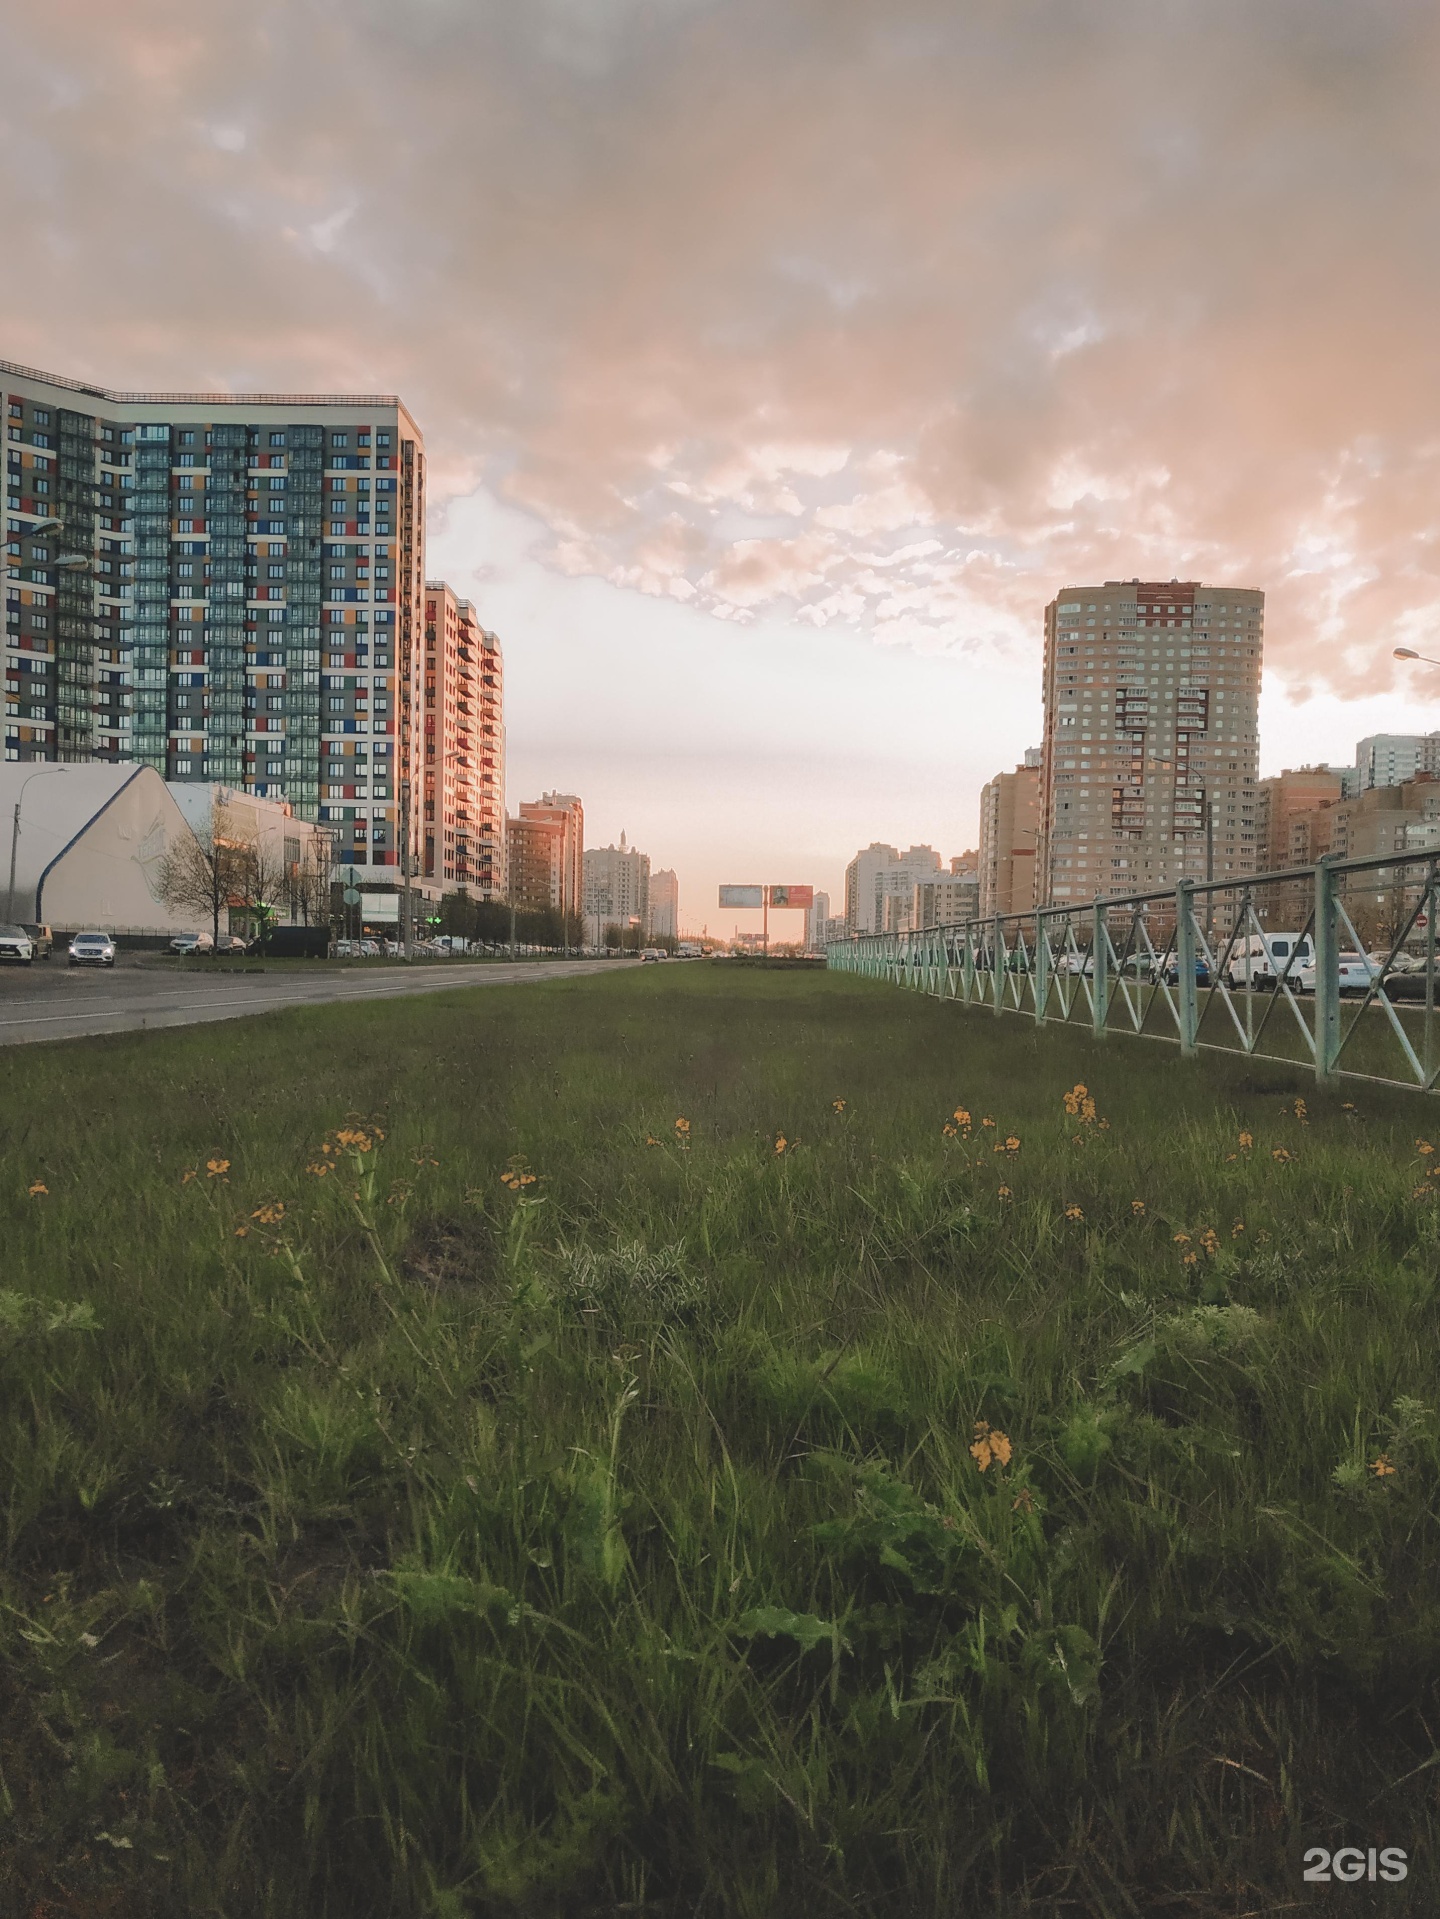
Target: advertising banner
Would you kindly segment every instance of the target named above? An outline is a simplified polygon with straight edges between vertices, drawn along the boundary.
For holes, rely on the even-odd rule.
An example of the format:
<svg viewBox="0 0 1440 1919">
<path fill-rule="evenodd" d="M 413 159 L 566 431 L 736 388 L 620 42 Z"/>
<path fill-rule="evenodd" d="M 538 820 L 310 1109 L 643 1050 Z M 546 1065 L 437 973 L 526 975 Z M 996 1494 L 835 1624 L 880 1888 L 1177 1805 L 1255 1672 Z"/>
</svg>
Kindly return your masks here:
<svg viewBox="0 0 1440 1919">
<path fill-rule="evenodd" d="M 769 887 L 769 903 L 771 907 L 780 908 L 810 909 L 813 905 L 813 887 L 809 885 L 793 886 L 773 886 Z"/>
<path fill-rule="evenodd" d="M 362 891 L 361 895 L 362 919 L 367 922 L 392 922 L 398 924 L 400 913 L 400 895 L 396 893 L 386 893 Z"/>
<path fill-rule="evenodd" d="M 747 908 L 760 909 L 764 903 L 764 889 L 758 885 L 722 885 L 719 889 L 719 905 L 723 908 Z"/>
</svg>

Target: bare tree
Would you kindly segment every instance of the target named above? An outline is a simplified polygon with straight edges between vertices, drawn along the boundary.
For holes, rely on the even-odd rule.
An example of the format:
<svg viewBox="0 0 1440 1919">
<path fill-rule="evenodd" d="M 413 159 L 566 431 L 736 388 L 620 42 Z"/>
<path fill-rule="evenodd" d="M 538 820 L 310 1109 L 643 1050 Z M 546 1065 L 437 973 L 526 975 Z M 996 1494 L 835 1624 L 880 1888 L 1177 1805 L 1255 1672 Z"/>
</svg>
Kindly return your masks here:
<svg viewBox="0 0 1440 1919">
<path fill-rule="evenodd" d="M 232 834 L 223 808 L 213 807 L 208 819 L 199 831 L 185 834 L 168 848 L 160 864 L 160 896 L 172 910 L 202 915 L 210 920 L 215 946 L 219 946 L 221 914 L 242 891 L 243 865 L 248 846 Z"/>
<path fill-rule="evenodd" d="M 258 935 L 262 951 L 268 944 L 270 930 L 288 893 L 290 874 L 283 856 L 282 843 L 271 837 L 258 836 L 243 843 L 239 856 L 237 878 L 239 895 L 254 933 Z"/>
</svg>

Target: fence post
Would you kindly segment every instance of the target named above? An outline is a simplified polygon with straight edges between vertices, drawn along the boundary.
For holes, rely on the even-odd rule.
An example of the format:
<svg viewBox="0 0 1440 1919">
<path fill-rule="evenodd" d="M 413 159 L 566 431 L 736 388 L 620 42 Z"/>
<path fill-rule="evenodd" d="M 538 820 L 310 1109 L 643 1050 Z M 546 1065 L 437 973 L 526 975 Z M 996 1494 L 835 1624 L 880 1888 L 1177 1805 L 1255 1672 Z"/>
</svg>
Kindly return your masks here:
<svg viewBox="0 0 1440 1919">
<path fill-rule="evenodd" d="M 1092 1029 L 1095 1037 L 1103 1038 L 1107 1030 L 1109 986 L 1108 947 L 1104 906 L 1097 902 L 1092 907 L 1091 961 L 1092 965 Z"/>
<path fill-rule="evenodd" d="M 1197 1052 L 1198 1006 L 1196 983 L 1197 952 L 1193 886 L 1182 881 L 1176 888 L 1176 931 L 1177 995 L 1181 1052 L 1183 1056 L 1192 1056 Z"/>
<path fill-rule="evenodd" d="M 1050 985 L 1050 958 L 1045 917 L 1042 910 L 1036 909 L 1036 958 L 1033 984 L 1034 1010 L 1037 1025 L 1044 1023 Z"/>
<path fill-rule="evenodd" d="M 1003 971 L 1001 943 L 1002 939 L 1001 920 L 997 914 L 992 923 L 992 946 L 991 953 L 993 1010 L 996 1016 L 1000 1016 L 1003 1006 Z"/>
<path fill-rule="evenodd" d="M 1315 867 L 1315 901 L 1314 924 L 1315 958 L 1315 1061 L 1317 1082 L 1324 1084 L 1334 1079 L 1340 1040 L 1339 957 L 1334 875 L 1327 861 L 1323 859 Z"/>
</svg>

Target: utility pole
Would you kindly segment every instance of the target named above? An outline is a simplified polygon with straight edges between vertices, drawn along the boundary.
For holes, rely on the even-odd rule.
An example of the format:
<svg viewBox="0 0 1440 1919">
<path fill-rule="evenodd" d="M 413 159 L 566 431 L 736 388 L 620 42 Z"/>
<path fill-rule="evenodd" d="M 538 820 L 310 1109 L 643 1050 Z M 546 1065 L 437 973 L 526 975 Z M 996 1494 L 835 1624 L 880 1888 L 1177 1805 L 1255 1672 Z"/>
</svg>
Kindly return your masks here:
<svg viewBox="0 0 1440 1919">
<path fill-rule="evenodd" d="M 403 956 L 408 961 L 413 958 L 412 927 L 413 908 L 410 881 L 410 781 L 407 775 L 400 784 L 400 863 L 401 885 L 401 939 Z"/>
</svg>

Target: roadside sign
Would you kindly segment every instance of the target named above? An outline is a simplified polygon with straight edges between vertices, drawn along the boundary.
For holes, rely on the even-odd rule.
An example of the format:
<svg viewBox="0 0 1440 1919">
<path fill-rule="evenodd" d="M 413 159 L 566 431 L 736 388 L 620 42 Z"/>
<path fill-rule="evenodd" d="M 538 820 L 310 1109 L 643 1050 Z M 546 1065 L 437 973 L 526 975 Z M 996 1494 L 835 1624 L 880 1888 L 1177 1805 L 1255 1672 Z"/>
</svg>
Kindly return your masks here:
<svg viewBox="0 0 1440 1919">
<path fill-rule="evenodd" d="M 347 886 L 344 890 L 342 896 L 344 903 L 348 906 L 354 906 L 359 904 L 361 896 L 359 890 L 352 886 Z"/>
</svg>

